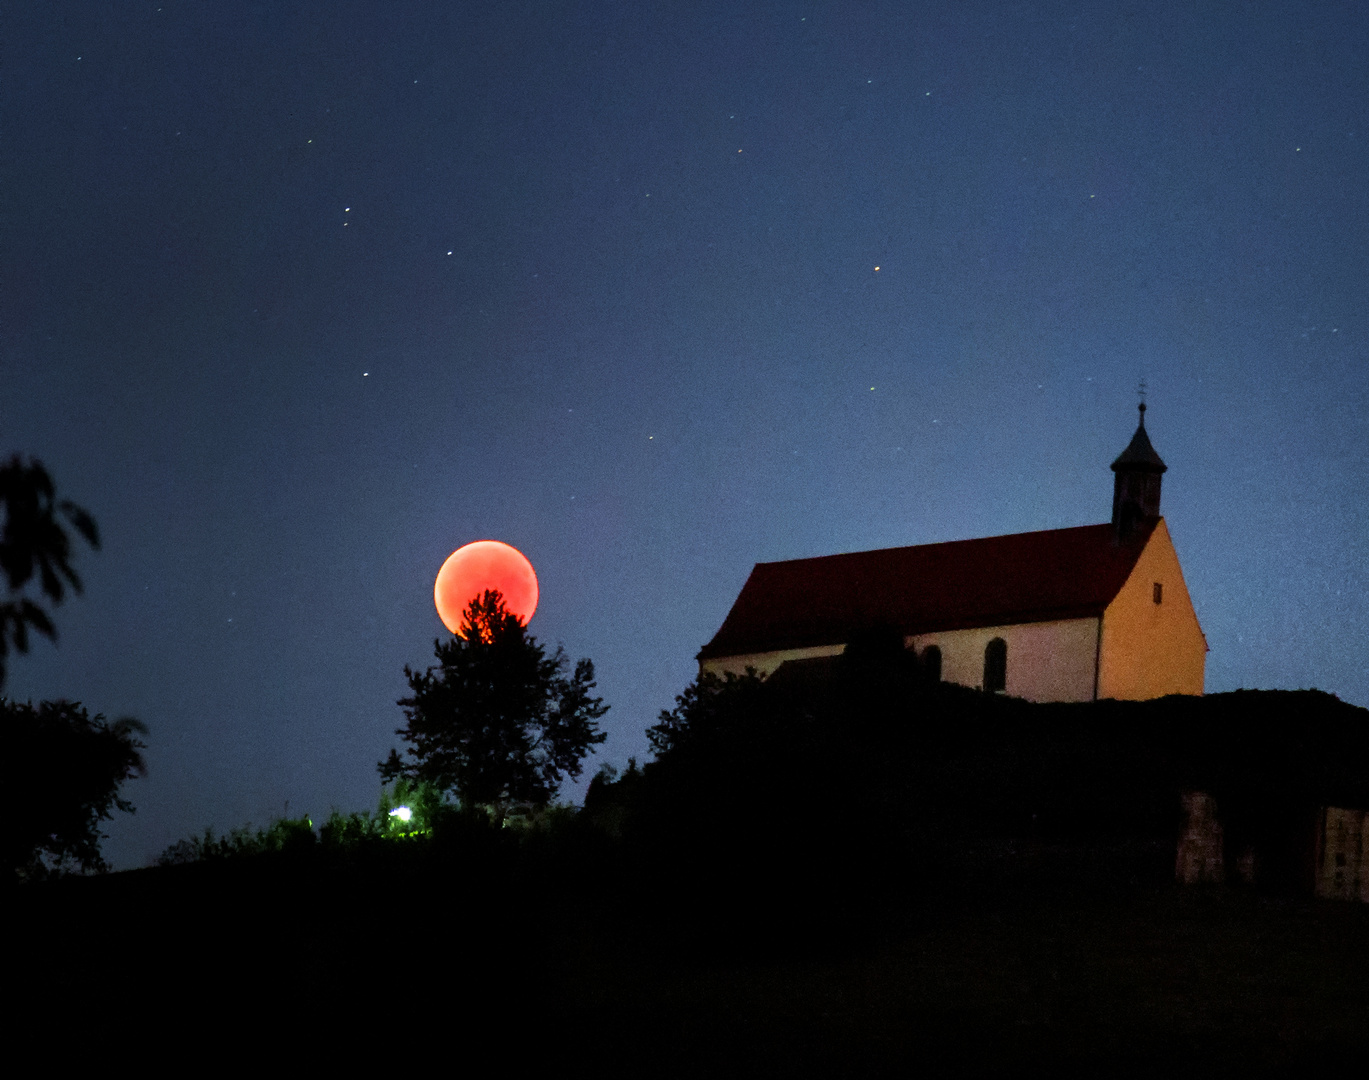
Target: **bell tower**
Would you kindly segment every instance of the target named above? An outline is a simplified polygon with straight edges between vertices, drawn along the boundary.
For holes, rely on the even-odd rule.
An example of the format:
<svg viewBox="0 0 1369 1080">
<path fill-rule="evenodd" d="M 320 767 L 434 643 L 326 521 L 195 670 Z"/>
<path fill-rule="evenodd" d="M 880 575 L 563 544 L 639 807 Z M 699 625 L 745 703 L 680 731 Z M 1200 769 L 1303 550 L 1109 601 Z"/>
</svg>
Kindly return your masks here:
<svg viewBox="0 0 1369 1080">
<path fill-rule="evenodd" d="M 1139 405 L 1139 425 L 1129 444 L 1110 467 L 1115 474 L 1112 525 L 1119 540 L 1125 540 L 1131 537 L 1146 523 L 1160 516 L 1160 508 L 1162 476 L 1167 467 L 1152 446 L 1144 426 L 1146 405 L 1143 399 Z"/>
</svg>

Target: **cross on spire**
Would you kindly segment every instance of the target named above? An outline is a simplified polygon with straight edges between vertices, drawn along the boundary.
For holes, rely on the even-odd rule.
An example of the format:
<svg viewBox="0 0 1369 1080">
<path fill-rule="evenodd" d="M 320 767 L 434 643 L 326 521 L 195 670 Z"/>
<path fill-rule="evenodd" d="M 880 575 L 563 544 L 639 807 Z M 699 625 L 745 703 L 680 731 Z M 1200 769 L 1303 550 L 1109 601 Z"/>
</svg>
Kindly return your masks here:
<svg viewBox="0 0 1369 1080">
<path fill-rule="evenodd" d="M 1140 422 L 1143 427 L 1144 424 L 1144 416 L 1146 409 L 1146 401 L 1147 385 L 1145 379 L 1141 378 L 1138 384 L 1137 391 L 1139 400 L 1138 409 L 1140 416 Z"/>
</svg>

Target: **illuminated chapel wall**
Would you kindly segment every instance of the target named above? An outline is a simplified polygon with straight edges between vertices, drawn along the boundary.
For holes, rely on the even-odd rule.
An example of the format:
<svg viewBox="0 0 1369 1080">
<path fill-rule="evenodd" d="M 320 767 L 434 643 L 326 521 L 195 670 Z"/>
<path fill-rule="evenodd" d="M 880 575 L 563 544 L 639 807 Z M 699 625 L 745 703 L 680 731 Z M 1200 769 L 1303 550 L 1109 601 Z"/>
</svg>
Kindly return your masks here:
<svg viewBox="0 0 1369 1080">
<path fill-rule="evenodd" d="M 920 651 L 933 644 L 942 650 L 942 679 L 975 688 L 982 685 L 985 647 L 995 636 L 1007 643 L 1006 694 L 1036 701 L 1085 701 L 1093 699 L 1098 620 L 1089 618 L 940 632 L 905 638 L 905 645 Z M 730 672 L 741 675 L 749 668 L 768 677 L 785 661 L 839 655 L 845 647 L 840 644 L 737 655 L 702 661 L 701 672 L 721 675 Z"/>
<path fill-rule="evenodd" d="M 1204 688 L 1206 646 L 1165 521 L 1161 519 L 1138 559 L 1129 578 L 1104 613 L 1100 654 L 1099 697 L 1143 701 L 1168 694 L 1202 695 Z M 1155 584 L 1161 587 L 1160 603 L 1155 602 Z"/>
<path fill-rule="evenodd" d="M 841 654 L 844 650 L 844 644 L 832 645 L 747 654 L 709 659 L 700 663 L 701 674 L 710 673 L 721 676 L 728 672 L 738 675 L 744 674 L 748 668 L 753 668 L 758 675 L 769 676 L 783 663 L 789 660 L 800 660 Z"/>
<path fill-rule="evenodd" d="M 942 680 L 979 688 L 983 683 L 985 650 L 992 638 L 1002 638 L 1007 646 L 1006 694 L 1034 701 L 1087 701 L 1093 698 L 1098 626 L 1096 617 L 970 629 L 917 635 L 905 640 L 920 653 L 933 644 L 942 650 Z"/>
</svg>

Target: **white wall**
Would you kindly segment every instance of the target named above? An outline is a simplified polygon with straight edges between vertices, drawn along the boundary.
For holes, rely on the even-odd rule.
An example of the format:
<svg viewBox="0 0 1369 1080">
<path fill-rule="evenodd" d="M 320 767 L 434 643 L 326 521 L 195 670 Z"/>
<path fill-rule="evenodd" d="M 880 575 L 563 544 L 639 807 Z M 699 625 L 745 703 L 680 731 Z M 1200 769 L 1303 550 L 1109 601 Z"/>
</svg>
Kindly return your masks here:
<svg viewBox="0 0 1369 1080">
<path fill-rule="evenodd" d="M 933 633 L 906 638 L 904 643 L 920 652 L 933 643 L 942 650 L 942 679 L 976 688 L 982 684 L 985 646 L 995 637 L 1002 637 L 1007 645 L 1006 693 L 1035 701 L 1092 701 L 1098 629 L 1096 617 Z M 832 645 L 731 656 L 704 661 L 700 670 L 721 675 L 728 671 L 741 675 L 749 667 L 764 675 L 772 674 L 784 661 L 841 654 L 845 645 Z"/>
<path fill-rule="evenodd" d="M 1093 699 L 1099 620 L 1095 618 L 1076 619 L 980 628 L 916 635 L 905 640 L 920 652 L 928 646 L 937 645 L 942 651 L 942 680 L 972 687 L 982 686 L 985 648 L 994 637 L 1002 637 L 1007 645 L 1006 694 L 1034 701 L 1089 701 Z"/>
<path fill-rule="evenodd" d="M 700 665 L 701 673 L 711 673 L 721 676 L 728 672 L 740 675 L 744 674 L 747 668 L 754 668 L 758 675 L 769 676 L 785 661 L 806 659 L 825 656 L 840 655 L 844 650 L 844 644 L 832 645 L 730 656 L 702 661 Z"/>
</svg>

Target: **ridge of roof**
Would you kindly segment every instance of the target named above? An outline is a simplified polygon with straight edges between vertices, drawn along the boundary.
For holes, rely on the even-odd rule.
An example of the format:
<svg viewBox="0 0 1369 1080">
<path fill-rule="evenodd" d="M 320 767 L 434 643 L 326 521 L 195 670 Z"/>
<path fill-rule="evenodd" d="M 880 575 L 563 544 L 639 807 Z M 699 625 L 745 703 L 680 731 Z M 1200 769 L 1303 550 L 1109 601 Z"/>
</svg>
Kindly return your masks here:
<svg viewBox="0 0 1369 1080">
<path fill-rule="evenodd" d="M 892 626 L 907 634 L 1100 615 L 1124 584 L 1159 519 L 1155 519 L 1131 541 L 1119 543 L 1110 523 L 756 564 L 719 630 L 698 655 L 698 659 L 845 643 L 854 631 L 874 625 Z"/>
</svg>

